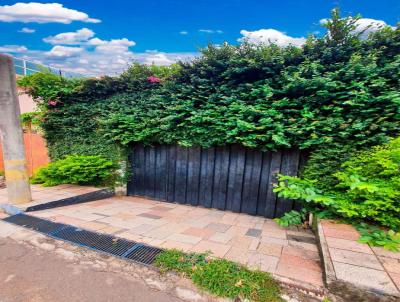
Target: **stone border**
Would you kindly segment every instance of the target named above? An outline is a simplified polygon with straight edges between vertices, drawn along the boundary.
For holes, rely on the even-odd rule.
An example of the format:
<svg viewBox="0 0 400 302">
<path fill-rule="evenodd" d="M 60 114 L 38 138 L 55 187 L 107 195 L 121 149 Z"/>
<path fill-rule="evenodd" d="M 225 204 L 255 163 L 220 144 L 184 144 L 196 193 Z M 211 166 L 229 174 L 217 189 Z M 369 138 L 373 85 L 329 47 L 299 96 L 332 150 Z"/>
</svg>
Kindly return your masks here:
<svg viewBox="0 0 400 302">
<path fill-rule="evenodd" d="M 4 204 L 0 205 L 0 208 L 4 210 L 7 214 L 12 215 L 18 214 L 24 212 L 30 212 L 60 207 L 82 203 L 104 199 L 109 198 L 115 196 L 114 190 L 109 189 L 100 189 L 95 191 L 62 199 L 39 203 L 35 204 L 34 202 L 29 204 L 14 205 L 10 204 Z"/>
<path fill-rule="evenodd" d="M 115 195 L 114 191 L 109 189 L 100 189 L 95 191 L 79 195 L 58 200 L 25 207 L 26 208 L 20 209 L 25 212 L 29 212 L 49 209 L 59 207 L 77 204 L 93 201 L 109 198 Z"/>
<path fill-rule="evenodd" d="M 316 237 L 321 258 L 323 269 L 323 273 L 324 281 L 328 289 L 330 285 L 336 281 L 337 281 L 336 275 L 331 257 L 329 251 L 328 245 L 325 237 L 321 223 L 321 220 L 317 219 L 316 232 Z"/>
<path fill-rule="evenodd" d="M 316 220 L 316 230 L 318 246 L 323 264 L 324 274 L 324 282 L 329 291 L 333 294 L 344 299 L 344 301 L 357 301 L 380 302 L 392 302 L 398 301 L 399 297 L 396 297 L 389 293 L 382 291 L 353 284 L 338 278 L 336 274 L 323 229 L 320 218 Z"/>
</svg>

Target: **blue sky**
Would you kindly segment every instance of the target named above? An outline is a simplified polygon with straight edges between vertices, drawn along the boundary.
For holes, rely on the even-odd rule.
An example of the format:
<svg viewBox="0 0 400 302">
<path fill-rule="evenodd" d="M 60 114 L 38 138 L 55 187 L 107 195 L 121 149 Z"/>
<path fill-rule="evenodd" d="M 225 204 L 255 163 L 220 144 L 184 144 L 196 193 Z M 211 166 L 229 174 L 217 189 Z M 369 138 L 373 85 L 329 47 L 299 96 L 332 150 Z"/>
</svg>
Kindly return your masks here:
<svg viewBox="0 0 400 302">
<path fill-rule="evenodd" d="M 245 37 L 252 39 L 264 36 L 264 42 L 276 39 L 285 43 L 301 44 L 303 38 L 312 33 L 323 33 L 319 24 L 321 19 L 329 17 L 329 11 L 334 7 L 340 5 L 343 15 L 361 13 L 364 18 L 379 20 L 393 26 L 400 21 L 400 0 L 366 0 L 362 1 L 350 0 L 335 1 L 323 0 L 283 0 L 279 1 L 247 0 L 155 0 L 151 1 L 123 0 L 106 1 L 102 0 L 90 1 L 65 0 L 39 1 L 30 6 L 19 5 L 26 2 L 0 0 L 0 52 L 7 52 L 19 57 L 24 57 L 80 72 L 97 74 L 108 73 L 117 73 L 133 61 L 166 64 L 176 60 L 189 58 L 195 54 L 199 47 L 204 47 L 210 42 L 219 44 L 223 42 L 238 43 L 238 39 Z M 44 5 L 45 3 L 60 3 L 58 7 Z M 74 37 L 68 35 L 56 36 L 63 33 L 75 33 Z M 88 71 L 91 66 L 93 72 Z M 116 59 L 110 60 L 113 55 Z"/>
</svg>

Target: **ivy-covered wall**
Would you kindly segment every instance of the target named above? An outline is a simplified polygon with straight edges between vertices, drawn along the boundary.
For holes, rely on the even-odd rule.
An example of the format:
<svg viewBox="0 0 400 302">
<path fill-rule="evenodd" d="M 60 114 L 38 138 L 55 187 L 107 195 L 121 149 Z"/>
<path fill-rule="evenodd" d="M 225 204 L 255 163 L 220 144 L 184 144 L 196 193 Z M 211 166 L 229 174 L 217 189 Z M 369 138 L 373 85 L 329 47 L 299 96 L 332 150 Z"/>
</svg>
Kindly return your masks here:
<svg viewBox="0 0 400 302">
<path fill-rule="evenodd" d="M 384 28 L 363 41 L 354 31 L 354 18 L 341 19 L 335 11 L 326 26 L 328 34 L 321 38 L 310 37 L 303 47 L 241 44 L 237 46 L 225 44 L 219 47 L 211 45 L 202 51 L 202 55 L 196 60 L 167 67 L 147 66 L 135 64 L 120 76 L 71 82 L 65 79 L 58 82 L 55 94 L 38 94 L 31 80 L 25 79 L 23 85 L 41 102 L 44 113 L 42 124 L 52 158 L 60 158 L 68 154 L 98 154 L 113 158 L 120 156 L 120 150 L 133 142 L 172 144 L 176 143 L 185 146 L 198 145 L 203 146 L 237 144 L 262 150 L 274 150 L 284 148 L 295 148 L 315 150 L 312 154 L 307 174 L 322 175 L 343 160 L 354 150 L 384 142 L 391 136 L 397 136 L 400 122 L 400 28 Z"/>
</svg>

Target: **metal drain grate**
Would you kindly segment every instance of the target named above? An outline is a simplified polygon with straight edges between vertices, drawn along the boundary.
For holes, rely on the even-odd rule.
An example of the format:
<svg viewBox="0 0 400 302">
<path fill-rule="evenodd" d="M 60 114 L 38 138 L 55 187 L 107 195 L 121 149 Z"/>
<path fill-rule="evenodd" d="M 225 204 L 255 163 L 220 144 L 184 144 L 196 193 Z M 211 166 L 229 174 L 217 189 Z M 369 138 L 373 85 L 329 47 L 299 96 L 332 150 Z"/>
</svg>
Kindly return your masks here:
<svg viewBox="0 0 400 302">
<path fill-rule="evenodd" d="M 32 216 L 27 215 L 23 214 L 18 214 L 2 219 L 5 221 L 11 223 L 31 229 L 45 234 L 50 234 L 59 230 L 63 228 L 67 227 L 67 225 L 53 222 Z"/>
<path fill-rule="evenodd" d="M 153 263 L 157 255 L 162 252 L 162 250 L 157 248 L 152 247 L 143 245 L 141 245 L 135 249 L 125 257 L 134 261 L 150 265 L 151 264 Z"/>
<path fill-rule="evenodd" d="M 129 250 L 137 244 L 136 242 L 129 241 L 109 235 L 100 234 L 93 232 L 73 227 L 69 227 L 64 229 L 63 229 L 54 236 L 54 237 L 58 238 L 79 244 L 90 248 L 108 253 L 114 255 L 118 256 L 122 256 Z"/>
<path fill-rule="evenodd" d="M 2 219 L 4 221 L 28 228 L 40 232 L 58 239 L 61 239 L 75 244 L 123 258 L 129 259 L 142 264 L 151 265 L 154 261 L 157 255 L 164 250 L 116 237 L 111 235 L 101 234 L 72 226 L 53 222 L 43 219 L 23 214 L 18 214 Z"/>
</svg>

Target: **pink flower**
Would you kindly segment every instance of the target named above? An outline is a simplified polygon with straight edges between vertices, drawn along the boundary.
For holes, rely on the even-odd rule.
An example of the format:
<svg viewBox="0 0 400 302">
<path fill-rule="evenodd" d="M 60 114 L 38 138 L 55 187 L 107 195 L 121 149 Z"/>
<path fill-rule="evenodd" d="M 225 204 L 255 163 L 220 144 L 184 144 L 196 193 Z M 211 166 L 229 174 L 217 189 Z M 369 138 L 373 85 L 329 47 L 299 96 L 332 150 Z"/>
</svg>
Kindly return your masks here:
<svg viewBox="0 0 400 302">
<path fill-rule="evenodd" d="M 151 83 L 160 83 L 161 79 L 160 81 L 160 78 L 153 76 L 151 76 L 146 79 Z"/>
<path fill-rule="evenodd" d="M 51 100 L 48 102 L 49 107 L 50 106 L 56 106 L 57 105 L 57 101 Z"/>
</svg>

